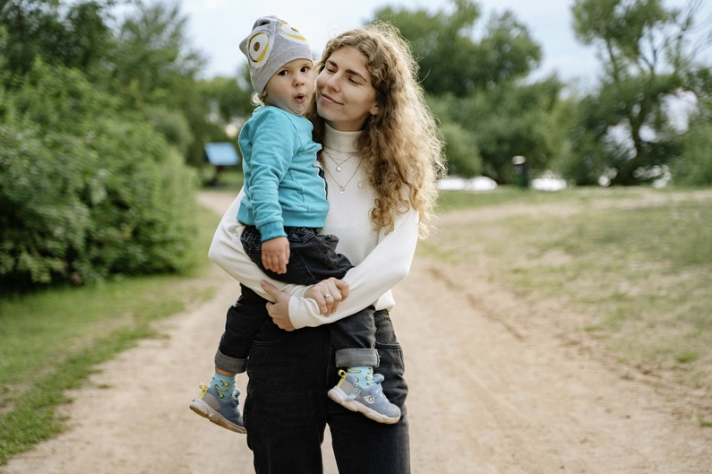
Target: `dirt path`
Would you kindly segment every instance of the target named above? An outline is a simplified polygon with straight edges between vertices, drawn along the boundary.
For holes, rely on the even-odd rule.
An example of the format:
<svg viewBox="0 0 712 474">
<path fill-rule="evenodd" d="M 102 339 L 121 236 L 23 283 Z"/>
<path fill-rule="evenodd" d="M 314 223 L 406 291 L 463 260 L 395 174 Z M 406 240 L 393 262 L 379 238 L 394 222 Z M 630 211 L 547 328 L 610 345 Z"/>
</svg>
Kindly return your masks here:
<svg viewBox="0 0 712 474">
<path fill-rule="evenodd" d="M 395 290 L 399 304 L 392 317 L 405 352 L 409 382 L 413 472 L 426 474 L 503 473 L 699 474 L 712 472 L 712 429 L 702 429 L 686 411 L 687 403 L 670 387 L 658 385 L 599 356 L 593 346 L 566 325 L 558 325 L 545 316 L 553 311 L 567 311 L 553 302 L 534 304 L 489 282 L 483 269 L 461 267 L 444 270 L 429 260 L 417 260 L 408 279 Z M 91 474 L 201 474 L 234 465 L 233 473 L 253 473 L 244 437 L 217 428 L 191 413 L 186 406 L 196 391 L 195 384 L 211 374 L 210 363 L 223 321 L 224 311 L 237 295 L 237 285 L 216 268 L 210 274 L 219 290 L 214 300 L 164 323 L 166 338 L 146 341 L 103 366 L 87 387 L 74 393 L 74 403 L 66 407 L 70 429 L 59 437 L 40 444 L 36 450 L 14 458 L 0 473 Z M 229 205 L 229 198 L 216 194 L 202 194 L 202 202 L 221 212 Z M 326 473 L 337 473 L 326 442 Z M 244 389 L 244 377 L 238 385 Z"/>
</svg>

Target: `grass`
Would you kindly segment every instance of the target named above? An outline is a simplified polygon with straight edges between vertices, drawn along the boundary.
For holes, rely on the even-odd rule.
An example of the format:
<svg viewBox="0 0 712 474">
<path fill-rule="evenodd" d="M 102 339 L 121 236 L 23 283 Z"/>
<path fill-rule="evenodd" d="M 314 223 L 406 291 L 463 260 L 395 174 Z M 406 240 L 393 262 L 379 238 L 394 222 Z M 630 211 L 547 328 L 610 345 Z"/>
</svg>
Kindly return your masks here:
<svg viewBox="0 0 712 474">
<path fill-rule="evenodd" d="M 656 373 L 692 389 L 712 390 L 712 194 L 708 191 L 657 191 L 645 188 L 618 189 L 574 189 L 553 193 L 506 189 L 484 194 L 444 192 L 441 197 L 441 218 L 434 242 L 425 241 L 423 252 L 452 263 L 472 263 L 486 261 L 488 270 L 501 283 L 535 298 L 560 300 L 582 317 L 581 329 L 603 342 L 607 350 L 621 361 Z M 452 212 L 472 208 L 480 212 Z"/>
<path fill-rule="evenodd" d="M 234 167 L 228 167 L 220 176 L 219 183 L 215 185 L 206 185 L 206 189 L 211 190 L 215 190 L 238 193 L 242 187 L 244 179 L 244 175 L 241 169 L 241 166 L 236 166 Z M 214 172 L 212 167 L 207 167 L 201 171 L 202 175 L 205 180 L 214 176 Z"/>
<path fill-rule="evenodd" d="M 6 464 L 9 456 L 28 450 L 31 446 L 64 430 L 64 420 L 56 408 L 70 401 L 66 390 L 80 388 L 100 363 L 133 346 L 141 339 L 160 336 L 153 323 L 212 297 L 215 289 L 202 283 L 201 277 L 209 262 L 203 257 L 205 264 L 191 275 L 179 276 L 160 276 L 118 279 L 94 286 L 56 289 L 28 295 L 16 295 L 0 299 L 0 465 Z M 219 217 L 211 213 L 199 213 L 201 233 L 198 237 L 202 253 L 206 252 Z"/>
</svg>

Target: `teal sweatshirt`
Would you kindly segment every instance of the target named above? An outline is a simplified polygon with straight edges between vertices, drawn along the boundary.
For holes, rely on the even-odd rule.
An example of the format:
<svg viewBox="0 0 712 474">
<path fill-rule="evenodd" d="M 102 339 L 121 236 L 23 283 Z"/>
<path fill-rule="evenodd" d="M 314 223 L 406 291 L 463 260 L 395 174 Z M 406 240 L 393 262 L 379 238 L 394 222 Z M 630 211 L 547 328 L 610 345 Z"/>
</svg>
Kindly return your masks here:
<svg viewBox="0 0 712 474">
<path fill-rule="evenodd" d="M 238 140 L 243 157 L 243 170 L 245 175 L 244 196 L 241 202 L 237 217 L 240 222 L 258 227 L 263 241 L 286 235 L 284 226 L 320 228 L 324 227 L 328 206 L 326 187 L 322 168 L 316 156 L 321 146 L 312 140 L 313 124 L 305 118 L 273 106 L 262 106 L 255 110 L 252 117 L 242 127 Z"/>
</svg>

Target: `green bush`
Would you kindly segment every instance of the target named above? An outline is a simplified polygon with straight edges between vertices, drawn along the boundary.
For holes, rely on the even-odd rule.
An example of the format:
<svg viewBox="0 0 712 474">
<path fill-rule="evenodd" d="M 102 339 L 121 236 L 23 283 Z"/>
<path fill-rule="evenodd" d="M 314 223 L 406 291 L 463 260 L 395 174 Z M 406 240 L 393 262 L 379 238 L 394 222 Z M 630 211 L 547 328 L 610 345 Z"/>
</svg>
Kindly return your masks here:
<svg viewBox="0 0 712 474">
<path fill-rule="evenodd" d="M 190 129 L 190 125 L 184 115 L 176 110 L 171 110 L 164 107 L 151 107 L 146 110 L 146 118 L 154 127 L 157 131 L 163 135 L 170 144 L 177 148 L 180 153 L 184 154 L 193 140 L 193 136 Z"/>
<path fill-rule="evenodd" d="M 482 161 L 476 140 L 473 134 L 467 131 L 459 125 L 453 122 L 445 122 L 440 126 L 440 131 L 445 141 L 445 152 L 447 159 L 449 173 L 468 178 L 478 175 L 482 172 Z"/>
<path fill-rule="evenodd" d="M 76 283 L 104 278 L 111 275 L 183 271 L 193 266 L 195 228 L 195 192 L 198 184 L 193 172 L 183 164 L 179 154 L 150 123 L 119 109 L 112 98 L 90 84 L 79 71 L 37 63 L 19 89 L 0 96 L 0 174 L 4 177 L 0 192 L 0 284 L 5 288 L 27 287 L 70 280 Z"/>
<path fill-rule="evenodd" d="M 0 188 L 0 278 L 26 280 L 36 283 L 50 283 L 54 274 L 67 274 L 67 261 L 70 255 L 81 252 L 90 221 L 89 210 L 80 197 L 82 191 L 81 172 L 83 165 L 71 151 L 73 145 L 82 146 L 75 140 L 67 140 L 63 151 L 55 147 L 54 154 L 31 129 L 22 130 L 11 125 L 2 125 L 0 129 L 0 173 L 3 177 L 3 184 Z"/>
<path fill-rule="evenodd" d="M 571 133 L 568 143 L 557 158 L 552 164 L 553 170 L 559 173 L 567 180 L 579 185 L 594 185 L 598 183 L 599 177 L 605 175 L 607 171 L 606 163 L 609 155 L 604 143 L 600 137 L 581 129 L 577 129 Z"/>
<path fill-rule="evenodd" d="M 682 156 L 673 162 L 671 166 L 671 172 L 674 184 L 688 186 L 708 186 L 712 185 L 712 123 L 699 121 L 692 124 L 690 129 L 682 138 Z"/>
</svg>

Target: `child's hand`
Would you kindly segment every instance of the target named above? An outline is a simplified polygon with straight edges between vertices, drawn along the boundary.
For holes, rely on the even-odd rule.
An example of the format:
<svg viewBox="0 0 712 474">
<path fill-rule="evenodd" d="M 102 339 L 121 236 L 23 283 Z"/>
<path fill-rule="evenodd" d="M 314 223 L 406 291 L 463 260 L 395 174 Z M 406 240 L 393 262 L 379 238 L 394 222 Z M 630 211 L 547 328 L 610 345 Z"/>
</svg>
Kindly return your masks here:
<svg viewBox="0 0 712 474">
<path fill-rule="evenodd" d="M 277 237 L 272 239 L 262 242 L 262 263 L 265 268 L 278 274 L 282 274 L 286 273 L 287 265 L 290 256 L 289 243 L 287 237 Z"/>
</svg>

